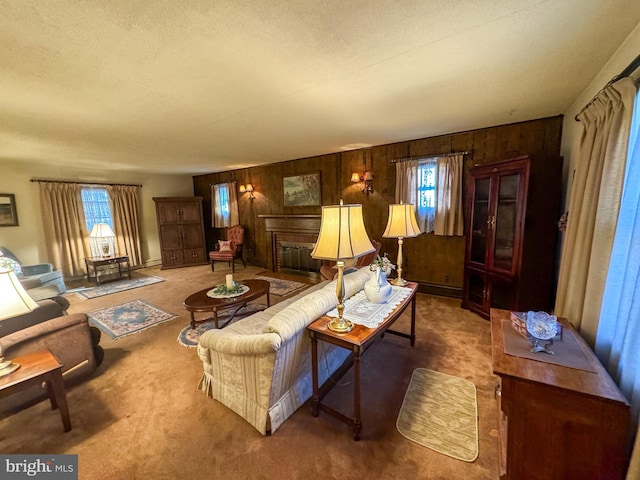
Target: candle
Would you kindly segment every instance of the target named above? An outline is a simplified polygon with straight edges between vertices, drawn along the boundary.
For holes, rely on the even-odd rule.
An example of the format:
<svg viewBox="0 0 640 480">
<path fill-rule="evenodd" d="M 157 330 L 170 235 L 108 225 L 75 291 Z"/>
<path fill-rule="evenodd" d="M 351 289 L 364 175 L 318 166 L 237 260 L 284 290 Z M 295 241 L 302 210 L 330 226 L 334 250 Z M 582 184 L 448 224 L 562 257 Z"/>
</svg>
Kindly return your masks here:
<svg viewBox="0 0 640 480">
<path fill-rule="evenodd" d="M 227 289 L 232 289 L 234 285 L 233 276 L 233 274 L 227 274 L 226 277 L 226 285 Z"/>
</svg>

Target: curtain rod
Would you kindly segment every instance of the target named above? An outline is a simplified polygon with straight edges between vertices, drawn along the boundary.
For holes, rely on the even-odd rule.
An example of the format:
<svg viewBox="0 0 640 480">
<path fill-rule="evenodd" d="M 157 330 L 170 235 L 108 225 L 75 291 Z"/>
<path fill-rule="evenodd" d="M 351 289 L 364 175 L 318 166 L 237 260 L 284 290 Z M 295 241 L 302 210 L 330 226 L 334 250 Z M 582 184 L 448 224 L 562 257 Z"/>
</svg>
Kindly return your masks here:
<svg viewBox="0 0 640 480">
<path fill-rule="evenodd" d="M 46 183 L 62 183 L 67 184 L 90 185 L 96 185 L 119 186 L 127 186 L 142 187 L 142 184 L 123 184 L 115 183 L 93 182 L 89 182 L 67 181 L 60 180 L 40 179 L 35 179 L 31 178 L 29 182 Z"/>
<path fill-rule="evenodd" d="M 638 55 L 633 61 L 628 64 L 622 72 L 612 78 L 603 88 L 599 90 L 596 94 L 574 117 L 575 121 L 580 121 L 578 117 L 581 114 L 596 101 L 601 93 L 606 89 L 616 82 L 621 79 L 629 76 L 639 68 L 640 68 L 640 55 Z"/>
<path fill-rule="evenodd" d="M 460 155 L 467 155 L 473 152 L 468 150 L 466 151 L 453 152 L 445 153 L 431 154 L 419 156 L 401 158 L 397 159 L 393 159 L 388 162 L 392 163 L 398 163 L 407 161 L 424 159 L 431 158 L 444 157 L 448 157 Z"/>
</svg>

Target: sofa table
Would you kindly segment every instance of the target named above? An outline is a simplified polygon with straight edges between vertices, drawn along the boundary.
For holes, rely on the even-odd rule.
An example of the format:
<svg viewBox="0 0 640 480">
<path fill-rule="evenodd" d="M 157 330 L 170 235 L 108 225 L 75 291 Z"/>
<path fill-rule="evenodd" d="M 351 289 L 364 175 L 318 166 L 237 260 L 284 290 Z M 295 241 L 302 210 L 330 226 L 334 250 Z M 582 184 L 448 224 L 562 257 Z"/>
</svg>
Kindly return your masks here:
<svg viewBox="0 0 640 480">
<path fill-rule="evenodd" d="M 129 279 L 131 279 L 131 274 L 130 263 L 128 255 L 115 255 L 108 257 L 89 257 L 85 258 L 85 262 L 87 271 L 87 278 L 89 282 L 94 281 L 97 285 L 103 282 L 108 281 L 118 280 L 123 278 L 123 263 L 126 267 L 126 273 Z M 98 276 L 98 272 L 101 267 L 107 267 L 113 265 L 117 265 L 118 269 L 117 275 L 108 275 L 110 280 L 101 280 Z"/>
<path fill-rule="evenodd" d="M 415 341 L 415 301 L 418 284 L 410 281 L 405 287 L 411 289 L 411 293 L 375 328 L 369 328 L 356 324 L 350 332 L 344 333 L 338 333 L 328 329 L 328 323 L 333 319 L 325 315 L 314 321 L 307 327 L 311 340 L 312 352 L 312 379 L 313 391 L 311 408 L 313 416 L 318 416 L 320 410 L 324 411 L 345 423 L 352 425 L 354 440 L 359 441 L 362 425 L 360 403 L 360 372 L 361 368 L 360 361 L 363 354 L 374 341 L 386 333 L 397 335 L 409 339 L 413 348 Z M 353 418 L 346 415 L 320 402 L 336 383 L 327 380 L 320 388 L 318 378 L 318 341 L 323 341 L 349 350 L 353 352 L 332 378 L 336 381 L 347 372 L 350 367 L 354 365 L 354 397 Z M 411 304 L 411 321 L 410 334 L 393 330 L 389 328 L 404 312 L 409 304 Z"/>
<path fill-rule="evenodd" d="M 18 369 L 10 374 L 0 378 L 0 399 L 19 390 L 44 382 L 46 383 L 48 395 L 53 409 L 59 409 L 65 433 L 71 430 L 71 423 L 61 370 L 63 366 L 49 350 L 43 350 L 12 359 L 16 363 L 20 365 Z"/>
</svg>

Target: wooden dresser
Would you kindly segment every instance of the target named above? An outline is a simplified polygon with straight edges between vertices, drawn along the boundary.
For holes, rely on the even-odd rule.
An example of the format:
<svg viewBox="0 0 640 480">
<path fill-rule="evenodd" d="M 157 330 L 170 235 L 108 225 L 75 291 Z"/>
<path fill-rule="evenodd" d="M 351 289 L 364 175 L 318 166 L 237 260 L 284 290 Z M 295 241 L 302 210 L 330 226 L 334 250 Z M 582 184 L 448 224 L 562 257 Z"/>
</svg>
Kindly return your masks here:
<svg viewBox="0 0 640 480">
<path fill-rule="evenodd" d="M 162 259 L 162 269 L 207 264 L 209 260 L 206 254 L 202 210 L 202 197 L 154 197 L 156 207 L 157 221 Z"/>
<path fill-rule="evenodd" d="M 537 479 L 623 479 L 627 468 L 630 445 L 630 406 L 590 348 L 579 335 L 575 334 L 579 348 L 583 350 L 593 368 L 593 372 L 506 354 L 504 348 L 503 320 L 509 322 L 510 314 L 508 310 L 490 309 L 493 371 L 501 379 L 495 393 L 499 403 L 500 427 L 500 454 L 501 478 L 522 480 Z M 566 334 L 576 333 L 565 319 L 560 319 Z M 555 348 L 561 348 L 562 344 L 558 343 Z"/>
</svg>

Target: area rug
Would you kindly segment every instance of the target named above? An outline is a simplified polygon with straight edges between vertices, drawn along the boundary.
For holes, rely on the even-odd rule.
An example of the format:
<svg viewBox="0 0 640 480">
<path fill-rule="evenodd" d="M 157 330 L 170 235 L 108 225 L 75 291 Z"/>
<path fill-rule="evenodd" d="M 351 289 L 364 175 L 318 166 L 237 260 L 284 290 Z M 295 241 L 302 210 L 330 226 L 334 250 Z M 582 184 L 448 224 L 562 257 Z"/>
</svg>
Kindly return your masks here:
<svg viewBox="0 0 640 480">
<path fill-rule="evenodd" d="M 120 280 L 99 285 L 95 287 L 84 289 L 79 289 L 74 292 L 87 299 L 89 299 L 116 293 L 165 281 L 165 279 L 157 276 L 142 276 L 142 277 L 130 279 Z"/>
<path fill-rule="evenodd" d="M 309 284 L 288 280 L 275 278 L 264 276 L 257 275 L 255 277 L 256 279 L 265 280 L 270 283 L 270 294 L 274 294 L 280 296 L 286 296 L 299 291 L 309 286 Z"/>
<path fill-rule="evenodd" d="M 152 305 L 141 299 L 137 299 L 126 303 L 96 310 L 88 313 L 89 320 L 113 339 L 118 339 L 144 330 L 170 320 L 178 316 L 162 310 Z"/>
<path fill-rule="evenodd" d="M 177 339 L 178 343 L 186 347 L 195 348 L 198 344 L 199 339 L 202 334 L 208 330 L 216 328 L 213 320 L 195 323 L 197 327 L 193 328 L 189 325 L 181 330 Z M 248 304 L 247 306 L 240 309 L 234 317 L 232 322 L 228 323 L 224 317 L 220 316 L 219 321 L 220 328 L 226 327 L 227 325 L 256 312 L 264 310 L 267 306 L 263 304 Z"/>
<path fill-rule="evenodd" d="M 477 410 L 476 389 L 474 384 L 465 379 L 418 367 L 413 373 L 396 423 L 398 431 L 408 439 L 445 455 L 467 462 L 473 462 L 478 456 Z"/>
</svg>

